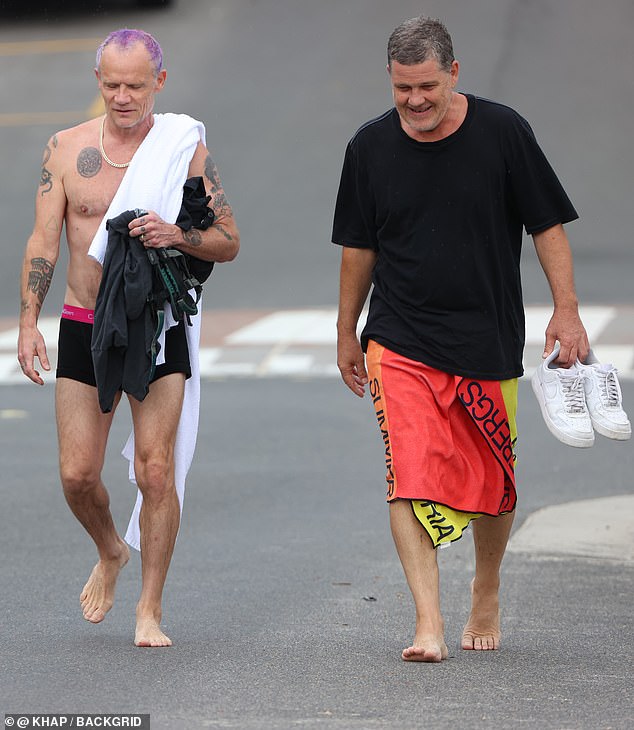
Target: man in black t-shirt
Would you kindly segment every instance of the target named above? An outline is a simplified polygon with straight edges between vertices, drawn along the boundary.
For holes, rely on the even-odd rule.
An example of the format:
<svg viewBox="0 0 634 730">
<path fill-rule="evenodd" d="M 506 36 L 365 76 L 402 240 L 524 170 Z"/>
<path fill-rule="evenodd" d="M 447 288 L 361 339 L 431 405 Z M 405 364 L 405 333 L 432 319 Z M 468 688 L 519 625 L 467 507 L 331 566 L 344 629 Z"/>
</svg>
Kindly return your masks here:
<svg viewBox="0 0 634 730">
<path fill-rule="evenodd" d="M 442 661 L 447 655 L 440 609 L 435 546 L 456 539 L 473 519 L 476 565 L 471 612 L 461 640 L 464 649 L 498 649 L 500 638 L 498 597 L 499 571 L 513 520 L 515 501 L 513 476 L 517 379 L 522 373 L 524 322 L 520 277 L 520 256 L 523 228 L 531 235 L 553 295 L 554 311 L 546 332 L 544 357 L 560 342 L 559 366 L 568 367 L 586 356 L 590 345 L 578 312 L 570 248 L 563 226 L 578 216 L 525 120 L 506 106 L 455 91 L 459 70 L 449 34 L 441 22 L 421 17 L 407 21 L 394 30 L 388 44 L 388 69 L 396 107 L 361 127 L 347 146 L 331 239 L 342 247 L 338 331 L 338 363 L 344 382 L 359 397 L 369 388 L 385 445 L 391 526 L 396 545 L 416 606 L 417 622 L 413 644 L 402 652 L 404 661 Z M 373 284 L 368 320 L 359 340 L 356 325 Z"/>
</svg>

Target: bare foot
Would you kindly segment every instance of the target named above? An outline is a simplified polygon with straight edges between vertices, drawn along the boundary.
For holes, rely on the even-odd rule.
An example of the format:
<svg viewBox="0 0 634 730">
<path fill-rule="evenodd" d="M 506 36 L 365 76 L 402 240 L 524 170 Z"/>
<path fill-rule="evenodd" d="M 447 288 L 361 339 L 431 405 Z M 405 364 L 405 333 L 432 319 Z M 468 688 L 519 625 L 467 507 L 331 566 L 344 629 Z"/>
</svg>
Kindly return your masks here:
<svg viewBox="0 0 634 730">
<path fill-rule="evenodd" d="M 139 647 L 165 647 L 172 646 L 172 642 L 170 638 L 165 635 L 160 628 L 159 622 L 152 616 L 148 617 L 137 617 L 137 621 L 135 635 L 135 645 Z"/>
<path fill-rule="evenodd" d="M 462 636 L 462 648 L 466 650 L 497 650 L 500 645 L 501 634 L 500 625 L 499 599 L 497 589 L 489 590 L 477 590 L 472 581 L 472 606 L 470 615 Z"/>
<path fill-rule="evenodd" d="M 421 638 L 415 637 L 413 645 L 403 650 L 402 657 L 403 661 L 422 662 L 440 662 L 448 657 L 448 651 L 445 643 L 442 637 L 440 640 L 434 637 Z"/>
<path fill-rule="evenodd" d="M 106 614 L 113 605 L 116 581 L 121 570 L 129 560 L 129 547 L 121 540 L 120 552 L 117 557 L 105 560 L 99 560 L 93 569 L 80 595 L 80 601 L 84 618 L 93 623 L 98 623 L 104 620 Z"/>
</svg>

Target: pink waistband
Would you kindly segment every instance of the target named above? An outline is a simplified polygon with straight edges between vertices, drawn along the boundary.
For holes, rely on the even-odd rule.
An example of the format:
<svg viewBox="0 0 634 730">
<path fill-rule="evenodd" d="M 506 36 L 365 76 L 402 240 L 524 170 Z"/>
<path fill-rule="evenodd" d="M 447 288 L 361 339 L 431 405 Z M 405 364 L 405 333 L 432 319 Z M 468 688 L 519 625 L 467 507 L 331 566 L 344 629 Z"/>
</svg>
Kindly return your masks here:
<svg viewBox="0 0 634 730">
<path fill-rule="evenodd" d="M 94 320 L 94 310 L 65 304 L 64 303 L 62 313 L 62 318 L 86 323 L 93 324 Z"/>
</svg>

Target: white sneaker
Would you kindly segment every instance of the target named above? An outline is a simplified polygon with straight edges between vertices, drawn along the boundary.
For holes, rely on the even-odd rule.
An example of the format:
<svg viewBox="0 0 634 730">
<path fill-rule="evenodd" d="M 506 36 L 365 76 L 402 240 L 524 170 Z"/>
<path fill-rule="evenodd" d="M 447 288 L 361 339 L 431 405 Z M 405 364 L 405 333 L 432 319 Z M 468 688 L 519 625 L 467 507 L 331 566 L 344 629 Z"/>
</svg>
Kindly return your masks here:
<svg viewBox="0 0 634 730">
<path fill-rule="evenodd" d="M 594 442 L 594 434 L 591 420 L 585 399 L 584 382 L 585 374 L 575 365 L 567 369 L 558 367 L 554 363 L 559 353 L 559 344 L 535 371 L 531 379 L 532 388 L 538 400 L 545 423 L 553 435 L 565 444 L 575 447 L 591 447 Z"/>
<path fill-rule="evenodd" d="M 610 363 L 603 364 L 599 362 L 591 349 L 585 362 L 576 361 L 577 368 L 584 373 L 584 387 L 587 406 L 594 429 L 599 433 L 609 438 L 619 440 L 628 440 L 631 436 L 631 426 L 627 416 L 622 406 L 622 395 L 620 386 L 617 376 L 617 369 Z"/>
</svg>

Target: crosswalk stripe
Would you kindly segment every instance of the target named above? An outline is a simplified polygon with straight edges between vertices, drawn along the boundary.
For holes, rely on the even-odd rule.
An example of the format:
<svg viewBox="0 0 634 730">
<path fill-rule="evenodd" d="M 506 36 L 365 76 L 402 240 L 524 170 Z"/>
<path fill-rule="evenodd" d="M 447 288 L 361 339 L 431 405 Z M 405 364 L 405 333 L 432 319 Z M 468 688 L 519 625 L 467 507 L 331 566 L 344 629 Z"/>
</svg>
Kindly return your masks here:
<svg viewBox="0 0 634 730">
<path fill-rule="evenodd" d="M 543 344 L 545 330 L 552 315 L 552 307 L 535 307 L 526 308 L 525 318 L 526 324 L 526 345 Z M 616 315 L 615 307 L 593 306 L 593 307 L 580 307 L 580 313 L 590 341 L 593 342 L 600 334 L 605 327 Z"/>
<path fill-rule="evenodd" d="M 199 358 L 201 378 L 318 377 L 335 377 L 339 375 L 336 363 L 336 324 L 337 312 L 335 308 L 281 310 L 269 312 L 207 311 L 203 313 Z M 612 362 L 618 367 L 621 379 L 634 379 L 634 334 L 625 326 L 625 334 L 611 341 L 604 334 L 613 324 L 631 316 L 630 308 L 625 308 L 621 314 L 618 306 L 590 306 L 581 308 L 581 315 L 596 354 L 602 362 Z M 545 328 L 553 311 L 550 307 L 526 307 L 526 334 L 525 371 L 529 376 L 541 360 Z M 30 382 L 22 374 L 15 358 L 18 329 L 16 325 L 0 330 L 0 384 L 21 384 Z M 46 383 L 54 380 L 59 322 L 58 317 L 42 317 L 38 325 L 44 337 L 52 369 L 49 373 L 40 371 Z M 359 331 L 365 319 L 365 312 L 360 320 Z"/>
</svg>

